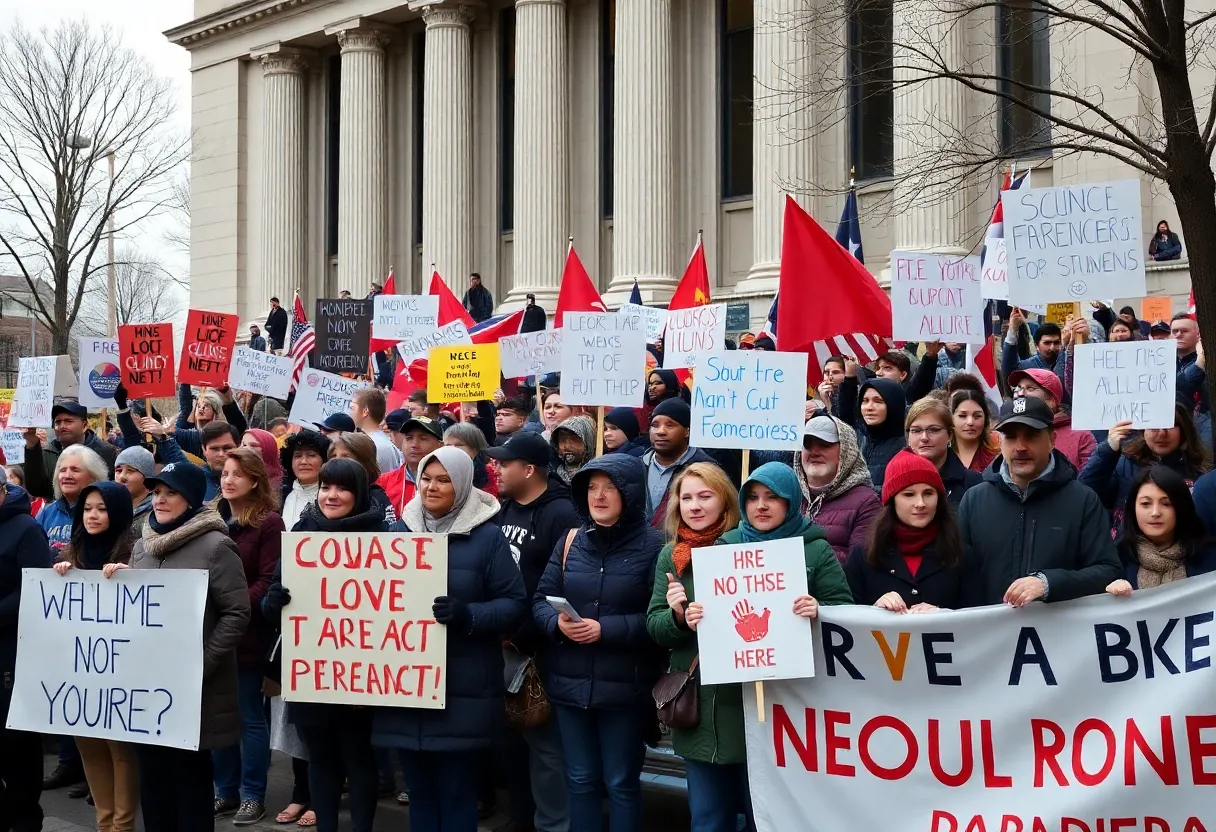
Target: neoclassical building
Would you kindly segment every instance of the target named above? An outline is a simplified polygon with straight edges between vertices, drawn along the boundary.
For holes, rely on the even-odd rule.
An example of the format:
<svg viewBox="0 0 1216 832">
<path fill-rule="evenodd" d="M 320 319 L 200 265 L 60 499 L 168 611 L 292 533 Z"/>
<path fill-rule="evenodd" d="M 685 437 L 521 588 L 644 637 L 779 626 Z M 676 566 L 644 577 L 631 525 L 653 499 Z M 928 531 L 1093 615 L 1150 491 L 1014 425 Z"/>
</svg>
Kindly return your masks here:
<svg viewBox="0 0 1216 832">
<path fill-rule="evenodd" d="M 288 303 L 295 287 L 309 300 L 348 289 L 359 295 L 394 268 L 399 291 L 423 291 L 433 264 L 460 295 L 470 272 L 479 272 L 501 308 L 520 305 L 528 292 L 552 312 L 569 237 L 609 304 L 623 302 L 636 279 L 648 304 L 666 302 L 702 232 L 716 301 L 746 302 L 752 326 L 760 324 L 778 282 L 783 196 L 791 190 L 822 224 L 834 229 L 852 170 L 856 172 L 866 265 L 881 279 L 891 248 L 963 251 L 977 245 L 996 193 L 995 179 L 920 200 L 903 178 L 932 136 L 910 126 L 927 112 L 965 121 L 977 104 L 940 83 L 892 94 L 890 61 L 873 43 L 899 41 L 901 20 L 883 0 L 859 2 L 850 18 L 807 25 L 804 0 L 195 0 L 195 19 L 165 34 L 190 52 L 192 63 L 192 305 L 260 319 L 272 294 Z M 1063 60 L 1086 81 L 1112 90 L 1111 111 L 1135 117 L 1152 90 L 1125 90 L 1115 43 L 1054 44 L 1018 0 L 995 16 L 985 40 L 960 29 L 947 35 L 942 47 L 976 55 L 1011 75 L 1045 80 Z M 1105 157 L 1027 159 L 1035 186 L 1132 175 Z M 993 140 L 1015 144 L 1044 128 L 1022 111 L 996 112 Z M 1184 261 L 1150 271 L 1149 288 L 1185 299 L 1190 276 Z M 1178 220 L 1167 195 L 1145 185 L 1145 244 L 1158 218 Z M 799 95 L 804 80 L 836 74 L 843 81 L 839 98 Z"/>
</svg>

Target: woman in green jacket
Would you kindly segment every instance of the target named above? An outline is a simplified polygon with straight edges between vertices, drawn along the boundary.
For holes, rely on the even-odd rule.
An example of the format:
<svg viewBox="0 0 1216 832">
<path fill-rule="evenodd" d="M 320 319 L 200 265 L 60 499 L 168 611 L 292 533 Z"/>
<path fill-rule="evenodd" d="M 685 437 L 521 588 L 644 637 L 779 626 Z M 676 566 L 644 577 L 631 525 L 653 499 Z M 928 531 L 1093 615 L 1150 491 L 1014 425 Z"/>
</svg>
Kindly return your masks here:
<svg viewBox="0 0 1216 832">
<path fill-rule="evenodd" d="M 687 670 L 699 652 L 695 630 L 703 616 L 703 607 L 693 600 L 691 549 L 718 544 L 765 541 L 801 536 L 804 542 L 809 594 L 796 600 L 795 613 L 814 618 L 819 604 L 852 604 L 846 578 L 821 529 L 799 513 L 801 490 L 793 470 L 782 462 L 763 465 L 744 483 L 741 495 L 746 515 L 738 525 L 738 504 L 730 482 L 717 466 L 700 463 L 689 466 L 673 483 L 667 530 L 677 542 L 660 552 L 647 623 L 650 636 L 661 646 L 671 649 L 670 669 Z M 672 729 L 675 751 L 684 758 L 693 832 L 735 832 L 737 814 L 745 814 L 749 830 L 755 830 L 747 778 L 742 687 L 739 683 L 699 687 L 700 723 L 693 729 Z"/>
</svg>

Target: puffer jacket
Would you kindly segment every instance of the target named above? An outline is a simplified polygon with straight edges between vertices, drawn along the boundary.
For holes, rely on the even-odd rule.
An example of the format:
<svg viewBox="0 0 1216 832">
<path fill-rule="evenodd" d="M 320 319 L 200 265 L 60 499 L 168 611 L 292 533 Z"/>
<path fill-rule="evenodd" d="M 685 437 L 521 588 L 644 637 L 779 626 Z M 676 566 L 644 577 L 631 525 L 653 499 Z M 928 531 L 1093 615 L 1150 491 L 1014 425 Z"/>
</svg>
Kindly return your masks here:
<svg viewBox="0 0 1216 832">
<path fill-rule="evenodd" d="M 208 590 L 203 623 L 204 660 L 199 749 L 226 748 L 240 741 L 242 722 L 239 707 L 237 673 L 237 650 L 247 630 L 250 618 L 248 590 L 240 557 L 234 544 L 227 534 L 227 524 L 215 510 L 204 508 L 178 528 L 161 535 L 148 524 L 133 549 L 130 565 L 134 569 L 195 569 L 207 572 Z"/>
<path fill-rule="evenodd" d="M 874 490 L 881 493 L 887 465 L 897 453 L 907 446 L 903 428 L 907 407 L 906 393 L 900 383 L 884 378 L 869 379 L 859 385 L 855 396 L 850 394 L 856 379 L 846 378 L 841 386 L 840 403 L 841 420 L 856 428 L 860 443 L 860 449 L 869 471 Z M 881 424 L 872 427 L 866 424 L 861 416 L 860 403 L 867 389 L 874 389 L 880 394 L 887 406 L 887 417 Z"/>
<path fill-rule="evenodd" d="M 657 556 L 663 544 L 661 532 L 647 524 L 645 517 L 645 468 L 637 458 L 616 454 L 593 460 L 575 475 L 572 485 L 574 503 L 581 522 L 563 566 L 564 537 L 557 543 L 533 600 L 532 611 L 538 628 L 549 638 L 541 654 L 541 669 L 549 699 L 557 704 L 586 709 L 616 709 L 642 707 L 650 700 L 651 690 L 661 671 L 661 657 L 647 634 L 646 621 Z M 609 476 L 622 496 L 623 510 L 619 521 L 611 528 L 598 527 L 591 518 L 587 497 L 589 479 L 598 472 Z M 546 600 L 546 596 L 564 596 L 582 617 L 600 622 L 601 639 L 589 645 L 567 640 L 558 627 L 559 614 Z"/>
<path fill-rule="evenodd" d="M 74 505 L 69 505 L 65 499 L 61 497 L 45 504 L 37 519 L 53 551 L 57 554 L 70 542 L 75 510 Z"/>
<path fill-rule="evenodd" d="M 865 460 L 861 457 L 856 434 L 852 427 L 836 417 L 831 417 L 836 423 L 840 447 L 837 472 L 832 482 L 825 488 L 818 490 L 812 489 L 807 480 L 800 453 L 795 453 L 793 467 L 801 488 L 803 499 L 803 512 L 822 529 L 838 561 L 843 565 L 852 549 L 866 541 L 870 527 L 882 510 L 882 503 L 872 484 Z"/>
<path fill-rule="evenodd" d="M 1054 430 L 1054 448 L 1062 453 L 1070 461 L 1077 471 L 1083 471 L 1095 450 L 1098 444 L 1092 431 L 1076 430 L 1071 427 L 1071 415 L 1063 411 L 1055 413 L 1053 422 Z"/>
</svg>

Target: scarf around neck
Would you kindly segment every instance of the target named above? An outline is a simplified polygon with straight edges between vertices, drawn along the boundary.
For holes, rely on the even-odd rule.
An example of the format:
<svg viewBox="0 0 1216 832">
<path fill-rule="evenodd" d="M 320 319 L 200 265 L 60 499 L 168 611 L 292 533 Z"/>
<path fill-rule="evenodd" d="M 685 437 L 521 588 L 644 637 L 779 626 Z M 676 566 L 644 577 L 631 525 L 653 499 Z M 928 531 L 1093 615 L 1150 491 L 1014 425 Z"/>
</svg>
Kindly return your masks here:
<svg viewBox="0 0 1216 832">
<path fill-rule="evenodd" d="M 923 556 L 925 550 L 936 540 L 938 533 L 938 525 L 936 519 L 925 528 L 916 528 L 897 520 L 892 527 L 892 536 L 900 553 L 906 557 L 910 556 L 915 557 Z"/>
<path fill-rule="evenodd" d="M 681 522 L 677 530 L 677 540 L 672 553 L 673 564 L 677 576 L 683 576 L 691 565 L 692 549 L 711 545 L 719 539 L 724 531 L 724 517 L 717 524 L 702 531 L 696 531 Z"/>
<path fill-rule="evenodd" d="M 1187 578 L 1184 560 L 1185 555 L 1180 544 L 1176 542 L 1169 546 L 1159 546 L 1144 538 L 1140 538 L 1137 543 L 1137 557 L 1138 561 L 1137 584 L 1140 589 L 1152 588 Z"/>
</svg>

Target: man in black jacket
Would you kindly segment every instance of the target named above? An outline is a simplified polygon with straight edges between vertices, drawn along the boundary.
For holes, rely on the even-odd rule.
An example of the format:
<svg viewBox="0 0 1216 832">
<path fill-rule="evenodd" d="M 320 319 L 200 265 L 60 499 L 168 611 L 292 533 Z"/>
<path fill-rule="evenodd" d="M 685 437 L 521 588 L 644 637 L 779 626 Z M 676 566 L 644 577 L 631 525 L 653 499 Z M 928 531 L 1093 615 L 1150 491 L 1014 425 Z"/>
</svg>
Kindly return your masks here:
<svg viewBox="0 0 1216 832">
<path fill-rule="evenodd" d="M 535 295 L 530 293 L 526 295 L 526 303 L 523 319 L 519 330 L 521 334 L 544 330 L 547 326 L 547 318 L 544 309 L 537 305 Z"/>
<path fill-rule="evenodd" d="M 985 472 L 984 482 L 967 491 L 958 510 L 964 544 L 974 552 L 981 567 L 973 594 L 975 605 L 1005 603 L 1018 608 L 1038 600 L 1061 601 L 1100 593 L 1123 573 L 1109 530 L 1109 518 L 1097 495 L 1076 479 L 1076 471 L 1066 457 L 1053 449 L 1053 413 L 1043 401 L 1033 398 L 1021 398 L 1004 402 L 996 429 L 1001 435 L 1002 464 Z"/>
<path fill-rule="evenodd" d="M 463 299 L 463 306 L 475 322 L 479 323 L 488 319 L 493 315 L 493 298 L 489 290 L 482 285 L 481 276 L 477 273 L 471 273 L 469 287 Z"/>
<path fill-rule="evenodd" d="M 270 302 L 270 309 L 266 321 L 266 332 L 270 342 L 269 346 L 272 352 L 279 353 L 284 349 L 288 328 L 288 316 L 286 310 L 281 307 L 278 297 L 271 297 Z"/>
</svg>

